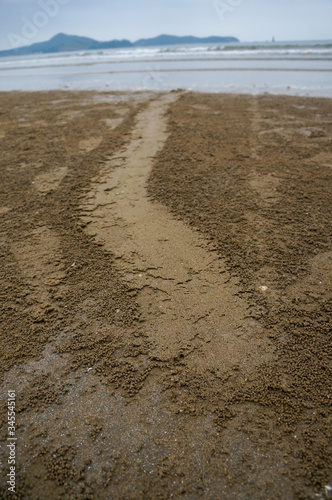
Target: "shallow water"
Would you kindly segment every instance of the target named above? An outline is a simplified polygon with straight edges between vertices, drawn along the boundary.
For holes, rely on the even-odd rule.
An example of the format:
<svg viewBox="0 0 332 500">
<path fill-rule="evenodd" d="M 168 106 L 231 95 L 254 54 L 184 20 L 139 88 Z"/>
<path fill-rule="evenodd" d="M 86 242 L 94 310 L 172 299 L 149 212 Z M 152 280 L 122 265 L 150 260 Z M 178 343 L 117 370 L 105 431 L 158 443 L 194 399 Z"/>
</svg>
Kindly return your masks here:
<svg viewBox="0 0 332 500">
<path fill-rule="evenodd" d="M 332 42 L 302 42 L 265 44 L 197 45 L 121 49 L 33 55 L 0 58 L 0 90 L 43 90 L 67 88 L 74 90 L 92 89 L 101 90 L 169 90 L 180 88 L 190 90 L 211 92 L 262 93 L 321 96 L 332 97 Z"/>
</svg>

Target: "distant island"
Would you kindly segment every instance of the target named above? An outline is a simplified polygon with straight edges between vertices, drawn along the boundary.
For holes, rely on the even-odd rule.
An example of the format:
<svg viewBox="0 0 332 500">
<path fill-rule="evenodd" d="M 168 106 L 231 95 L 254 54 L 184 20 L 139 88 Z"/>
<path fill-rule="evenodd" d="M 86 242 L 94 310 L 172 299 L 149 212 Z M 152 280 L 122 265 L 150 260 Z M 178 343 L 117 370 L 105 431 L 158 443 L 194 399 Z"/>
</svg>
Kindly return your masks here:
<svg viewBox="0 0 332 500">
<path fill-rule="evenodd" d="M 141 39 L 134 42 L 127 40 L 113 40 L 104 42 L 100 42 L 90 38 L 59 33 L 47 41 L 36 43 L 30 45 L 4 51 L 0 51 L 0 57 L 19 55 L 39 54 L 43 54 L 59 52 L 108 49 L 118 48 L 145 47 L 165 45 L 218 43 L 223 43 L 240 42 L 236 37 L 224 37 L 214 36 L 202 38 L 191 36 L 185 36 L 161 35 L 155 38 Z"/>
</svg>

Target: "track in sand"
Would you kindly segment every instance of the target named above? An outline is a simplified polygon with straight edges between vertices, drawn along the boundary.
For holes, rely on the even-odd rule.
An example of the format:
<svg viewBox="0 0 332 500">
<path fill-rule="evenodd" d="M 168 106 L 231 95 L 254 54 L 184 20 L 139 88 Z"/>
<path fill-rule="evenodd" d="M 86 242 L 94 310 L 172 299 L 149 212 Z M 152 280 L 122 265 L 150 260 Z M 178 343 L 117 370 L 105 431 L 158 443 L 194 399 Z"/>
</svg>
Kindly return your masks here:
<svg viewBox="0 0 332 500">
<path fill-rule="evenodd" d="M 203 237 L 180 221 L 171 216 L 165 207 L 147 198 L 146 185 L 153 163 L 153 159 L 163 145 L 167 137 L 165 114 L 169 105 L 177 98 L 177 94 L 169 94 L 151 101 L 137 117 L 136 126 L 125 148 L 106 162 L 82 207 L 84 214 L 82 218 L 90 235 L 92 235 L 114 255 L 116 265 L 130 287 L 138 291 L 138 301 L 142 311 L 145 332 L 150 340 L 153 357 L 165 361 L 182 355 L 190 367 L 199 370 L 212 369 L 222 372 L 239 364 L 244 372 L 271 358 L 271 348 L 262 330 L 252 319 L 248 319 L 248 304 L 240 296 L 240 291 L 235 279 L 230 276 L 217 253 L 213 252 Z"/>
<path fill-rule="evenodd" d="M 162 94 L 78 93 L 9 93 L 2 99 L 0 133 L 2 186 L 1 217 L 2 322 L 1 343 L 2 395 L 15 388 L 17 415 L 17 473 L 19 494 L 25 498 L 117 498 L 144 499 L 167 498 L 241 500 L 275 498 L 330 498 L 330 432 L 329 309 L 331 260 L 329 232 L 331 161 L 331 103 L 327 100 L 266 96 L 235 96 L 181 93 Z M 6 405 L 0 413 L 1 462 L 7 465 Z M 0 478 L 1 499 L 6 491 L 6 466 Z"/>
</svg>

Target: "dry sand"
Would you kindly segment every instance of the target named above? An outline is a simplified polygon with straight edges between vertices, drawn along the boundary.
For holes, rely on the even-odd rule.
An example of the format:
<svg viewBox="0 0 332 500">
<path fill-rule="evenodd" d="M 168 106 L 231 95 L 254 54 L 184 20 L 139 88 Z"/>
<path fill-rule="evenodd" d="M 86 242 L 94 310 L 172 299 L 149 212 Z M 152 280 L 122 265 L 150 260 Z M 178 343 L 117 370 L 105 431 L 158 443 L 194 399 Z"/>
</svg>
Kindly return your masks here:
<svg viewBox="0 0 332 500">
<path fill-rule="evenodd" d="M 332 101 L 325 99 L 210 95 L 175 92 L 168 94 L 146 94 L 45 92 L 0 94 L 1 199 L 2 317 L 1 350 L 4 403 L 8 389 L 16 390 L 17 428 L 17 490 L 21 498 L 206 498 L 210 499 L 327 498 L 331 497 L 330 390 L 331 271 L 332 267 L 330 202 L 332 155 Z M 8 451 L 2 446 L 1 496 L 13 496 L 5 488 Z M 5 404 L 1 416 L 1 442 L 5 446 L 7 431 Z"/>
</svg>

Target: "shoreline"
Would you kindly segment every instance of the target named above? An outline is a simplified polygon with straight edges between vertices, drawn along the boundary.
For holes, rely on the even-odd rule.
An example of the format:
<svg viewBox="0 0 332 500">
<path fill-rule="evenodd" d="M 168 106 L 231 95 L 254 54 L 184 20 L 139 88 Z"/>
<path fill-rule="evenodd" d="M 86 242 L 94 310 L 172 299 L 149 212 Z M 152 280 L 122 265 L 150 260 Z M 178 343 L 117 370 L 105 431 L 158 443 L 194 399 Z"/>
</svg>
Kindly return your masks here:
<svg viewBox="0 0 332 500">
<path fill-rule="evenodd" d="M 98 88 L 100 89 L 90 88 L 83 89 L 77 88 L 70 88 L 67 84 L 64 87 L 52 89 L 38 90 L 23 90 L 19 89 L 15 90 L 0 90 L 0 98 L 2 94 L 6 96 L 13 94 L 19 94 L 23 95 L 59 93 L 70 94 L 85 94 L 90 95 L 94 94 L 97 96 L 103 95 L 116 96 L 130 96 L 135 95 L 143 97 L 147 95 L 155 96 L 177 92 L 182 92 L 188 94 L 197 94 L 202 96 L 209 95 L 217 97 L 229 97 L 234 97 L 239 96 L 251 98 L 260 97 L 266 97 L 286 99 L 298 99 L 309 100 L 314 99 L 331 101 L 332 96 L 326 95 L 293 94 L 288 91 L 292 89 L 285 90 L 285 93 L 276 93 L 265 91 L 254 93 L 247 91 L 215 91 L 215 92 L 206 90 L 184 89 L 180 87 L 169 90 L 165 90 L 150 88 L 141 88 L 136 90 L 126 89 L 119 89 L 111 90 L 108 88 Z"/>
</svg>

